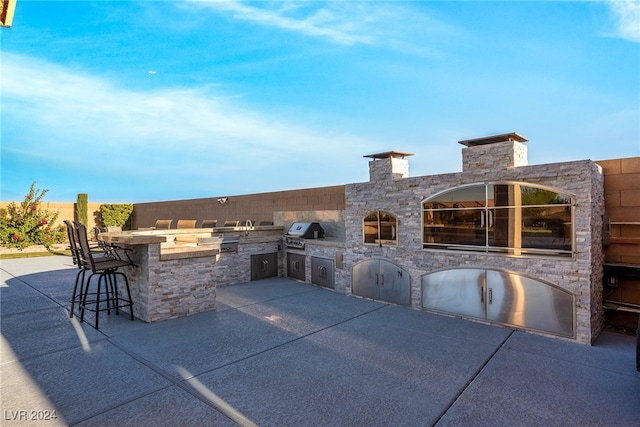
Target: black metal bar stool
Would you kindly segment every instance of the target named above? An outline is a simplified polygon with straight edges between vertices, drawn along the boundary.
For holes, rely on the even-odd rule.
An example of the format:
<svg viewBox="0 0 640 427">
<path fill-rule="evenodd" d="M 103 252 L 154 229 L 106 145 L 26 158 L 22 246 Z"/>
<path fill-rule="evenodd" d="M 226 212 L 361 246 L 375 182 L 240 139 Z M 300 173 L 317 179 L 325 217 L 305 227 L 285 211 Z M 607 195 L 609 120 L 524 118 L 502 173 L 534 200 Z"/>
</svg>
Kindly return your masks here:
<svg viewBox="0 0 640 427">
<path fill-rule="evenodd" d="M 109 315 L 112 309 L 118 314 L 121 307 L 129 307 L 131 320 L 134 320 L 131 294 L 127 275 L 117 270 L 121 267 L 134 265 L 131 261 L 115 258 L 107 254 L 97 255 L 92 252 L 88 240 L 87 231 L 85 225 L 76 221 L 74 223 L 78 241 L 80 266 L 91 273 L 84 284 L 84 288 L 80 293 L 80 321 L 84 320 L 84 310 L 95 312 L 95 327 L 99 330 L 99 313 L 106 310 Z M 126 289 L 126 297 L 121 295 L 118 288 L 118 278 L 123 278 Z M 94 292 L 89 292 L 92 278 L 98 275 L 97 288 Z M 75 289 L 73 298 L 77 298 Z"/>
<path fill-rule="evenodd" d="M 74 318 L 76 303 L 79 307 L 83 298 L 83 294 L 86 272 L 91 269 L 84 264 L 80 248 L 77 234 L 75 226 L 70 220 L 64 220 L 69 241 L 71 254 L 73 259 L 73 263 L 78 267 L 78 272 L 76 276 L 72 296 L 70 302 L 70 318 Z M 103 261 L 108 259 L 108 254 L 103 253 L 93 255 L 97 261 Z"/>
</svg>

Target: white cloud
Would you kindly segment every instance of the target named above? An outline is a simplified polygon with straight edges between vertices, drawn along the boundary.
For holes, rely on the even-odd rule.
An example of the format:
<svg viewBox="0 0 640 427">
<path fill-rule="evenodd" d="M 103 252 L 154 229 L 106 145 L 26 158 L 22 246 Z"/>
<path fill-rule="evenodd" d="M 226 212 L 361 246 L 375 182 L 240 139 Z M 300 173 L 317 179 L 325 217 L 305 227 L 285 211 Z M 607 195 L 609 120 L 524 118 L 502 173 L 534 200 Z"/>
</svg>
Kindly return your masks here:
<svg viewBox="0 0 640 427">
<path fill-rule="evenodd" d="M 308 36 L 326 39 L 333 43 L 346 46 L 367 45 L 380 47 L 412 55 L 432 57 L 443 54 L 431 46 L 436 35 L 449 37 L 460 32 L 458 29 L 432 18 L 422 9 L 417 8 L 413 5 L 388 2 L 332 1 L 326 2 L 306 2 L 294 1 L 274 2 L 206 1 L 192 0 L 198 7 L 232 15 L 236 19 L 255 23 L 263 26 L 276 28 Z"/>
<path fill-rule="evenodd" d="M 636 0 L 607 0 L 607 3 L 612 13 L 614 21 L 614 36 L 633 42 L 640 43 L 640 1 Z"/>
<path fill-rule="evenodd" d="M 232 14 L 236 19 L 254 22 L 261 25 L 274 27 L 311 36 L 328 38 L 335 43 L 347 45 L 362 44 L 370 44 L 374 41 L 372 36 L 361 33 L 359 27 L 354 19 L 345 19 L 344 13 L 338 13 L 344 8 L 337 3 L 330 3 L 321 8 L 308 8 L 303 2 L 270 2 L 258 3 L 261 7 L 244 4 L 238 1 L 225 1 L 203 2 L 196 1 L 199 6 L 226 13 Z"/>
<path fill-rule="evenodd" d="M 189 89 L 175 88 L 145 92 L 128 90 L 99 78 L 25 56 L 3 52 L 2 77 L 3 152 L 30 158 L 41 156 L 51 163 L 75 169 L 100 165 L 115 172 L 115 176 L 144 177 L 149 181 L 184 179 L 190 185 L 196 186 L 200 182 L 213 182 L 226 185 L 225 193 L 233 191 L 233 185 L 241 184 L 247 187 L 244 191 L 269 191 L 292 185 L 296 188 L 312 181 L 323 170 L 341 164 L 342 160 L 331 153 L 340 152 L 351 162 L 365 154 L 370 143 L 354 135 L 336 135 L 333 131 L 313 129 L 237 105 L 236 99 L 216 94 L 204 88 Z M 349 182 L 351 170 L 346 168 L 330 177 L 339 182 Z M 259 177 L 263 173 L 270 173 L 269 183 Z M 281 178 L 271 180 L 279 173 Z"/>
<path fill-rule="evenodd" d="M 216 144 L 222 146 L 225 141 L 241 140 L 252 141 L 259 145 L 272 145 L 287 149 L 302 149 L 300 142 L 321 142 L 326 136 L 292 123 L 286 123 L 258 112 L 245 110 L 231 102 L 233 98 L 210 93 L 204 88 L 188 89 L 174 88 L 147 92 L 126 90 L 99 78 L 83 75 L 53 64 L 19 55 L 3 53 L 2 80 L 3 103 L 26 109 L 32 119 L 53 128 L 63 121 L 70 126 L 67 132 L 93 134 L 108 144 L 114 146 L 134 140 L 146 142 L 153 141 L 172 145 L 178 141 L 189 141 L 196 146 Z"/>
</svg>

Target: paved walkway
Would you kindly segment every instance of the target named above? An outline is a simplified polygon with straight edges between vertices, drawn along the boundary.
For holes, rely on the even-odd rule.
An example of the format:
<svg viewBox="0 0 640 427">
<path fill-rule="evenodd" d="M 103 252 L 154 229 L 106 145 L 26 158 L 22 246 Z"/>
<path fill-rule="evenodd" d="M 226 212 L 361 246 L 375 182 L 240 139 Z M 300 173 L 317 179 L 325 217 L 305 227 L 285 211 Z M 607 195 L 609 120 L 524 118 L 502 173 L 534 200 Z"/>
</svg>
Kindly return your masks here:
<svg viewBox="0 0 640 427">
<path fill-rule="evenodd" d="M 132 426 L 221 426 L 242 425 L 281 426 L 640 426 L 640 373 L 635 370 L 635 337 L 605 331 L 592 347 L 346 296 L 307 284 L 280 278 L 260 281 L 218 289 L 219 310 L 151 325 L 122 315 L 100 316 L 101 331 L 68 318 L 68 302 L 76 272 L 68 258 L 59 256 L 1 261 L 0 425 L 6 426 L 41 425 Z"/>
</svg>

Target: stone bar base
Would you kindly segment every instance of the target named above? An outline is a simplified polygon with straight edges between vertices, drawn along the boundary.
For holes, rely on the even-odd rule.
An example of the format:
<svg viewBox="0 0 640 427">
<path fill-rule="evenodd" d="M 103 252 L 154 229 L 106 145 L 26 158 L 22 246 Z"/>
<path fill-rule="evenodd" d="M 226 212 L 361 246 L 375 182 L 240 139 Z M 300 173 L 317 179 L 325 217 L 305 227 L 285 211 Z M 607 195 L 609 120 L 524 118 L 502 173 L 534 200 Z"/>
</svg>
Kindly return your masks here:
<svg viewBox="0 0 640 427">
<path fill-rule="evenodd" d="M 100 238 L 125 248 L 136 265 L 122 270 L 129 279 L 132 295 L 134 316 L 147 322 L 155 322 L 216 309 L 216 287 L 231 284 L 250 281 L 251 256 L 255 254 L 278 252 L 282 234 L 282 227 L 256 227 L 251 229 L 230 228 L 213 232 L 211 229 L 161 230 L 136 231 L 101 234 Z M 228 241 L 234 242 L 233 251 L 224 252 L 224 242 Z M 214 238 L 224 232 L 225 240 Z M 203 244 L 211 241 L 218 244 Z"/>
</svg>

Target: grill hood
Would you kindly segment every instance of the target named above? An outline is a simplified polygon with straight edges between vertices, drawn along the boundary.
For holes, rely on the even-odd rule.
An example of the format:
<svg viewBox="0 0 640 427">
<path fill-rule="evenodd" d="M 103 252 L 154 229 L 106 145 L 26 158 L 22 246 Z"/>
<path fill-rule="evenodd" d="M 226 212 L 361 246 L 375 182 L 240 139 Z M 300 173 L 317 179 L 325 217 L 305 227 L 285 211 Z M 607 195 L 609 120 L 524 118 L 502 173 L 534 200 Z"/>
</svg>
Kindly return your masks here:
<svg viewBox="0 0 640 427">
<path fill-rule="evenodd" d="M 324 238 L 324 230 L 318 222 L 296 222 L 291 225 L 285 236 L 302 238 L 309 239 Z"/>
</svg>

